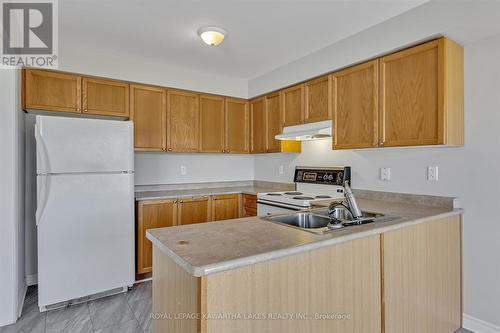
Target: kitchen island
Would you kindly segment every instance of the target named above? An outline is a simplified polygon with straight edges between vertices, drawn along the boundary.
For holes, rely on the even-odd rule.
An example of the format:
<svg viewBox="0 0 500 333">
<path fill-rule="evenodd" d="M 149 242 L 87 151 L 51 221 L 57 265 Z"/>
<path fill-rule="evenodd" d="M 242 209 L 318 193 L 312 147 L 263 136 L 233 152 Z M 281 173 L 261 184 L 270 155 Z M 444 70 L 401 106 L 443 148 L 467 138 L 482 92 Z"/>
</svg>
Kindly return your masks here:
<svg viewBox="0 0 500 333">
<path fill-rule="evenodd" d="M 461 210 L 453 207 L 452 202 L 440 197 L 431 200 L 414 197 L 368 194 L 358 200 L 362 210 L 399 216 L 394 220 L 351 227 L 339 231 L 317 234 L 271 222 L 256 217 L 149 230 L 146 237 L 153 242 L 153 303 L 154 331 L 183 333 L 206 332 L 224 333 L 228 332 L 395 332 L 453 332 L 461 326 Z"/>
</svg>

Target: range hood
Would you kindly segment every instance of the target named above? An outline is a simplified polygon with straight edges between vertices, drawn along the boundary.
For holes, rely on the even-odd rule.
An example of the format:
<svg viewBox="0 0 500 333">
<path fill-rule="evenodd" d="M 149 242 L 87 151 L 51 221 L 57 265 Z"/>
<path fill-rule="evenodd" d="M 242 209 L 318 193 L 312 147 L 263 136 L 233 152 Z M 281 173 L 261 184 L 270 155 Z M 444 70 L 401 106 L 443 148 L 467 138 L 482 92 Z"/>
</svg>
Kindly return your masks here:
<svg viewBox="0 0 500 333">
<path fill-rule="evenodd" d="M 275 139 L 280 140 L 306 141 L 311 140 L 328 138 L 332 137 L 332 121 L 330 120 L 319 122 L 299 125 L 286 127 L 283 128 L 283 133 L 275 136 Z"/>
</svg>

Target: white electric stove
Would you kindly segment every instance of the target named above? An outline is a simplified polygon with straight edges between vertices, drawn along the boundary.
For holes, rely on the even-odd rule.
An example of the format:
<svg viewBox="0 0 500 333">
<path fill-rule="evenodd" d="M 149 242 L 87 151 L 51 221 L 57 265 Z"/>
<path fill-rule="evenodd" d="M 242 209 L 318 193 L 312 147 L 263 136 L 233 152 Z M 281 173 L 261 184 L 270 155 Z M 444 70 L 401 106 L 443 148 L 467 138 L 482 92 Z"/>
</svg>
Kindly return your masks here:
<svg viewBox="0 0 500 333">
<path fill-rule="evenodd" d="M 257 216 L 263 216 L 287 213 L 310 208 L 315 202 L 325 200 L 342 200 L 344 197 L 344 183 L 351 180 L 351 171 L 350 167 L 322 167 L 318 168 L 314 167 L 296 167 L 294 176 L 294 180 L 296 187 L 296 191 L 277 192 L 259 193 L 257 196 Z"/>
</svg>

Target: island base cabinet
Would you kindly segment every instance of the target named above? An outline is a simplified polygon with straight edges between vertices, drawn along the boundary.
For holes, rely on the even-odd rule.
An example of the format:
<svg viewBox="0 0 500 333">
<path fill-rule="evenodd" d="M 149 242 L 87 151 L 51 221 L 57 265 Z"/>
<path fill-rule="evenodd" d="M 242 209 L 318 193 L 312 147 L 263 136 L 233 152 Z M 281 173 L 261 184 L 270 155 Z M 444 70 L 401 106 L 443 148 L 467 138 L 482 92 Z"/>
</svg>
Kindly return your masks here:
<svg viewBox="0 0 500 333">
<path fill-rule="evenodd" d="M 154 332 L 200 333 L 274 333 L 278 332 L 297 333 L 311 332 L 318 333 L 378 333 L 381 329 L 380 235 L 347 242 L 342 244 L 197 278 L 192 276 L 174 262 L 156 247 L 154 251 L 153 278 L 153 313 L 159 318 L 153 320 Z M 176 314 L 181 314 L 194 313 L 200 314 L 197 318 L 180 320 Z"/>
<path fill-rule="evenodd" d="M 385 233 L 382 237 L 383 264 L 385 333 L 453 333 L 461 327 L 461 284 L 461 219 L 459 215 Z"/>
</svg>

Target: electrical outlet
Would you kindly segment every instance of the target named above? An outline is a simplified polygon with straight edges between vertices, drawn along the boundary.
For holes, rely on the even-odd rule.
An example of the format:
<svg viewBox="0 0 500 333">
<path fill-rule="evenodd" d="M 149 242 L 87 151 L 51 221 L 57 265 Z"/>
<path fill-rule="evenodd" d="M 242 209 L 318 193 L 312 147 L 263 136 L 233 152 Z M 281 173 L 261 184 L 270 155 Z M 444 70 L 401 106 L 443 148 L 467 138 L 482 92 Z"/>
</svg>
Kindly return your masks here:
<svg viewBox="0 0 500 333">
<path fill-rule="evenodd" d="M 428 166 L 427 169 L 427 180 L 430 181 L 438 181 L 439 177 L 438 176 L 438 166 Z"/>
<path fill-rule="evenodd" d="M 387 167 L 384 167 L 380 169 L 380 176 L 381 180 L 386 181 L 390 181 L 391 179 L 391 168 Z"/>
<path fill-rule="evenodd" d="M 183 176 L 187 174 L 187 167 L 185 165 L 181 165 L 180 170 L 181 175 L 183 175 Z"/>
<path fill-rule="evenodd" d="M 284 174 L 284 167 L 285 166 L 281 165 L 279 167 L 279 174 L 282 175 Z"/>
</svg>

